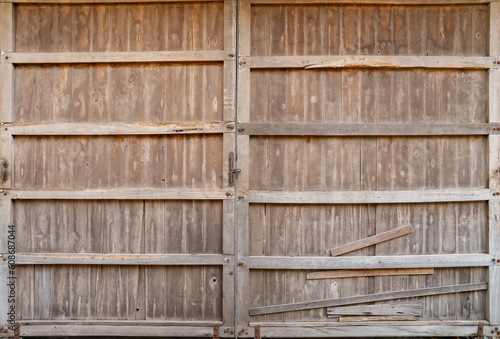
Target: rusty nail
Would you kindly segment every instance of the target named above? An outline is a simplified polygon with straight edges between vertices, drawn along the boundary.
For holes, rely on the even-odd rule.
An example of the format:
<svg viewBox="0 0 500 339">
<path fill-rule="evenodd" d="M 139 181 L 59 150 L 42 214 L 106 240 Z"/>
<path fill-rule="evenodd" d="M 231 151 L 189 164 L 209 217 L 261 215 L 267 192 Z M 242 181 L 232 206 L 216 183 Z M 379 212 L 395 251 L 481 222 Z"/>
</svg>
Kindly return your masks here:
<svg viewBox="0 0 500 339">
<path fill-rule="evenodd" d="M 233 275 L 234 274 L 233 271 L 230 271 L 230 275 Z"/>
<path fill-rule="evenodd" d="M 8 130 L 7 126 L 5 129 L 6 130 Z"/>
<path fill-rule="evenodd" d="M 248 335 L 248 332 L 245 332 L 246 335 Z"/>
<path fill-rule="evenodd" d="M 9 59 L 8 55 L 7 57 L 6 55 L 6 59 Z"/>
<path fill-rule="evenodd" d="M 234 334 L 234 331 L 230 331 L 230 334 Z"/>
<path fill-rule="evenodd" d="M 230 258 L 225 258 L 224 261 L 226 262 L 230 262 Z"/>
<path fill-rule="evenodd" d="M 243 200 L 244 198 L 244 196 L 238 196 L 238 199 Z"/>
<path fill-rule="evenodd" d="M 495 333 L 492 329 L 491 333 L 494 334 Z"/>
<path fill-rule="evenodd" d="M 238 332 L 238 335 L 241 336 L 243 334 L 240 332 Z"/>
<path fill-rule="evenodd" d="M 232 53 L 228 55 L 231 57 L 234 57 L 236 55 Z"/>
<path fill-rule="evenodd" d="M 231 125 L 227 125 L 228 130 L 229 129 L 233 129 L 234 127 L 234 126 L 230 124 Z"/>
<path fill-rule="evenodd" d="M 500 263 L 500 259 L 495 260 L 498 262 L 496 263 Z"/>
<path fill-rule="evenodd" d="M 245 129 L 243 128 L 239 128 L 238 131 L 241 132 L 245 131 Z"/>
<path fill-rule="evenodd" d="M 495 330 L 498 330 L 498 327 L 495 327 Z"/>
<path fill-rule="evenodd" d="M 226 192 L 226 196 L 233 196 L 233 193 L 229 192 Z"/>
<path fill-rule="evenodd" d="M 243 266 L 243 264 L 244 263 L 240 262 L 239 261 L 238 266 Z"/>
<path fill-rule="evenodd" d="M 239 65 L 242 65 L 242 62 L 239 62 Z"/>
<path fill-rule="evenodd" d="M 1 259 L 4 261 L 6 261 L 6 258 Z"/>
<path fill-rule="evenodd" d="M 500 335 L 500 331 L 499 332 L 498 330 L 497 335 Z"/>
</svg>

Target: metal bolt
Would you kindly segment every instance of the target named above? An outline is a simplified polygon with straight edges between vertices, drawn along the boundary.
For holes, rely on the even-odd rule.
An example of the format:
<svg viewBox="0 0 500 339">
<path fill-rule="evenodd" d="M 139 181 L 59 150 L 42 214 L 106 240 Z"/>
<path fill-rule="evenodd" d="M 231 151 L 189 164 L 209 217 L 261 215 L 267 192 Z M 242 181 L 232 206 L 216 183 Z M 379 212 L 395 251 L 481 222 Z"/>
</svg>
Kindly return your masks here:
<svg viewBox="0 0 500 339">
<path fill-rule="evenodd" d="M 228 55 L 230 56 L 228 57 L 234 57 L 236 55 L 232 53 Z"/>
<path fill-rule="evenodd" d="M 240 332 L 238 332 L 238 335 L 241 336 L 243 334 Z"/>
<path fill-rule="evenodd" d="M 9 59 L 9 56 L 6 56 L 5 59 Z"/>
<path fill-rule="evenodd" d="M 244 198 L 244 196 L 238 196 L 238 199 L 243 200 Z"/>
<path fill-rule="evenodd" d="M 242 132 L 246 130 L 244 128 L 240 128 L 239 127 L 238 132 Z"/>
<path fill-rule="evenodd" d="M 234 334 L 234 331 L 230 331 L 230 334 Z"/>
<path fill-rule="evenodd" d="M 495 327 L 495 330 L 498 330 L 498 327 Z"/>
<path fill-rule="evenodd" d="M 226 196 L 233 196 L 234 194 L 230 192 L 226 192 Z"/>
<path fill-rule="evenodd" d="M 238 266 L 243 266 L 243 264 L 244 263 L 240 262 L 239 261 Z"/>
<path fill-rule="evenodd" d="M 224 261 L 226 262 L 230 262 L 230 258 L 225 258 Z"/>
<path fill-rule="evenodd" d="M 500 331 L 499 332 L 498 330 L 497 335 L 500 335 Z"/>
<path fill-rule="evenodd" d="M 7 131 L 8 129 L 6 126 L 5 130 Z"/>
<path fill-rule="evenodd" d="M 227 128 L 230 129 L 234 129 L 234 126 L 230 124 L 231 125 L 227 125 Z"/>
<path fill-rule="evenodd" d="M 494 334 L 495 333 L 492 329 L 491 333 Z"/>
<path fill-rule="evenodd" d="M 500 259 L 495 260 L 498 262 L 496 263 L 500 263 Z"/>
<path fill-rule="evenodd" d="M 230 271 L 230 275 L 233 275 L 234 274 L 233 271 Z"/>
</svg>

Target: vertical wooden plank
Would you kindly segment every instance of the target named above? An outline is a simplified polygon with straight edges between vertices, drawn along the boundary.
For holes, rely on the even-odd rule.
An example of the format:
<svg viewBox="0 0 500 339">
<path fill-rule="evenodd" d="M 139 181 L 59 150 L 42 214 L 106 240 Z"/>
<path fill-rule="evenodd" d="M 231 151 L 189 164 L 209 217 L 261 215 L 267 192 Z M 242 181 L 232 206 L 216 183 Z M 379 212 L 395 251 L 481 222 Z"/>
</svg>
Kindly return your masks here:
<svg viewBox="0 0 500 339">
<path fill-rule="evenodd" d="M 13 95 L 14 81 L 14 69 L 12 64 L 3 63 L 5 57 L 1 55 L 2 61 L 0 68 L 0 120 L 2 124 L 0 132 L 0 166 L 1 171 L 0 180 L 0 188 L 11 188 L 13 182 L 12 177 L 13 173 L 13 152 L 12 148 L 13 144 L 12 136 L 1 134 L 5 129 L 3 125 L 4 122 L 12 122 Z M 0 4 L 0 52 L 14 52 L 14 7 L 12 3 Z M 0 201 L 0 253 L 7 253 L 8 226 L 13 220 L 13 206 L 12 201 L 3 195 L 3 190 L 1 190 Z M 3 326 L 7 324 L 8 318 L 7 313 L 10 306 L 8 299 L 9 290 L 7 287 L 6 282 L 2 282 L 0 289 L 0 325 Z M 4 265 L 1 269 L 1 276 L 5 278 L 8 276 L 8 266 Z"/>
<path fill-rule="evenodd" d="M 500 325 L 500 303 L 497 302 L 500 298 L 500 265 L 489 266 L 489 276 L 487 312 L 487 317 L 491 325 Z M 497 197 L 489 200 L 489 253 L 500 257 L 500 201 Z M 497 135 L 489 135 L 489 186 L 491 190 L 496 191 L 500 190 L 500 175 L 496 171 L 500 170 L 500 137 Z M 489 122 L 500 122 L 500 70 L 489 69 Z M 500 3 L 494 2 L 490 4 L 490 27 L 489 54 L 492 56 L 500 56 Z"/>
<path fill-rule="evenodd" d="M 249 269 L 244 265 L 238 266 L 236 280 L 237 296 L 236 325 L 236 334 L 243 328 L 247 328 L 249 320 L 248 312 L 249 290 Z M 236 235 L 237 247 L 236 254 L 237 262 L 240 262 L 248 256 L 249 242 L 249 204 L 243 199 L 237 199 L 237 226 Z M 236 194 L 243 197 L 245 192 L 249 189 L 249 152 L 250 141 L 248 136 L 238 136 L 237 143 L 237 165 L 241 170 L 237 183 L 237 189 Z M 238 77 L 238 109 L 237 118 L 238 122 L 248 122 L 250 118 L 250 68 L 240 67 Z M 239 55 L 244 56 L 250 56 L 251 40 L 251 5 L 244 1 L 240 1 L 239 8 L 239 42 Z"/>
</svg>

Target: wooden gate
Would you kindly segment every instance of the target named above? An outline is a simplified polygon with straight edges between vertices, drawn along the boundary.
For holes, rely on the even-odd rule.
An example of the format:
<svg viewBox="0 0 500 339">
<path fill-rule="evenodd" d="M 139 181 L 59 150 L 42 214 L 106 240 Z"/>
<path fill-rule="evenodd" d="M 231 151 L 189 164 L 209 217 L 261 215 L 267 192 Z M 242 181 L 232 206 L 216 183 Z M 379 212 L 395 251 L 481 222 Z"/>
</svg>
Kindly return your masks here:
<svg viewBox="0 0 500 339">
<path fill-rule="evenodd" d="M 238 260 L 242 262 L 238 275 L 238 326 L 258 330 L 257 335 L 269 337 L 426 336 L 465 336 L 498 335 L 496 326 L 500 321 L 498 191 L 499 52 L 500 3 L 479 1 L 335 1 L 248 0 L 240 3 L 238 107 L 238 155 L 241 172 L 238 184 Z M 381 243 L 394 235 L 394 229 L 399 237 Z M 376 302 L 375 306 L 367 307 L 366 302 Z"/>
<path fill-rule="evenodd" d="M 500 2 L 483 0 L 356 0 L 227 0 L 221 1 L 43 0 L 0 1 L 0 214 L 1 252 L 0 319 L 2 335 L 47 336 L 333 337 L 372 336 L 499 336 L 500 319 Z"/>
</svg>

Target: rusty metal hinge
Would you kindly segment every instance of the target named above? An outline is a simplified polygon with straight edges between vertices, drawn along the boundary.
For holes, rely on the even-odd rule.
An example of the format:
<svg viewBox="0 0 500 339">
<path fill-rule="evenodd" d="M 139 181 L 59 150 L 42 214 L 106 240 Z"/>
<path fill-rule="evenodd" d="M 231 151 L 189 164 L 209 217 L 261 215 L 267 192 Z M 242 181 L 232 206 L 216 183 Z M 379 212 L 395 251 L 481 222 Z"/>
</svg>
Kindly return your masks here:
<svg viewBox="0 0 500 339">
<path fill-rule="evenodd" d="M 8 173 L 7 169 L 8 165 L 6 161 L 2 159 L 0 161 L 0 183 L 4 183 L 7 182 L 8 178 Z"/>
<path fill-rule="evenodd" d="M 219 339 L 220 325 L 214 325 L 213 338 L 214 339 Z"/>
<path fill-rule="evenodd" d="M 479 339 L 483 339 L 484 334 L 483 333 L 484 327 L 483 323 L 479 323 L 478 325 L 477 334 L 477 338 Z"/>
<path fill-rule="evenodd" d="M 254 331 L 254 338 L 257 339 L 261 339 L 260 328 L 260 326 L 255 326 Z"/>
<path fill-rule="evenodd" d="M 228 183 L 229 187 L 234 187 L 235 183 L 235 181 L 238 177 L 238 174 L 242 171 L 240 170 L 242 169 L 236 168 L 236 164 L 234 152 L 230 152 L 228 155 L 229 166 L 228 167 Z"/>
<path fill-rule="evenodd" d="M 20 327 L 19 323 L 15 323 L 14 332 L 14 339 L 20 339 Z"/>
</svg>

